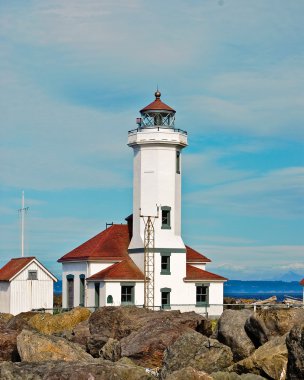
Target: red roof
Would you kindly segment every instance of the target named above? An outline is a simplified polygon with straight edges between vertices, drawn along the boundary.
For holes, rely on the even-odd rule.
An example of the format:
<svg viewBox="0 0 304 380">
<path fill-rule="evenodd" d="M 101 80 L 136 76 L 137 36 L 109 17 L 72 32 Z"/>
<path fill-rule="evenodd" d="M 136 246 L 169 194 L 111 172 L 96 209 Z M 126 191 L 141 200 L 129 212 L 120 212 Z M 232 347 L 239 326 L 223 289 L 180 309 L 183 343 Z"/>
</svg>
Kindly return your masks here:
<svg viewBox="0 0 304 380">
<path fill-rule="evenodd" d="M 101 271 L 95 274 L 88 278 L 88 280 L 140 280 L 144 280 L 144 275 L 131 259 L 127 259 L 120 262 L 116 263 Z"/>
<path fill-rule="evenodd" d="M 304 278 L 300 281 L 300 285 L 304 286 Z"/>
<path fill-rule="evenodd" d="M 202 263 L 211 262 L 211 260 L 206 257 L 188 246 L 186 246 L 186 258 L 187 262 L 192 263 Z"/>
<path fill-rule="evenodd" d="M 188 281 L 195 280 L 211 281 L 218 280 L 225 281 L 228 279 L 226 278 L 218 275 L 204 270 L 199 269 L 189 264 L 186 264 L 186 278 L 183 279 L 186 280 L 190 280 Z"/>
<path fill-rule="evenodd" d="M 98 234 L 70 252 L 66 254 L 57 261 L 62 262 L 66 261 L 95 259 L 98 260 L 121 260 L 128 257 L 129 234 L 127 225 L 113 225 L 105 230 Z"/>
<path fill-rule="evenodd" d="M 36 258 L 34 257 L 24 257 L 20 258 L 16 258 L 12 259 L 0 269 L 0 281 L 8 281 L 18 273 L 32 261 Z"/>
<path fill-rule="evenodd" d="M 166 104 L 161 101 L 160 98 L 161 97 L 161 93 L 157 90 L 155 93 L 155 100 L 151 103 L 142 109 L 141 108 L 140 113 L 151 110 L 161 110 L 170 111 L 175 113 L 176 111 Z"/>
</svg>

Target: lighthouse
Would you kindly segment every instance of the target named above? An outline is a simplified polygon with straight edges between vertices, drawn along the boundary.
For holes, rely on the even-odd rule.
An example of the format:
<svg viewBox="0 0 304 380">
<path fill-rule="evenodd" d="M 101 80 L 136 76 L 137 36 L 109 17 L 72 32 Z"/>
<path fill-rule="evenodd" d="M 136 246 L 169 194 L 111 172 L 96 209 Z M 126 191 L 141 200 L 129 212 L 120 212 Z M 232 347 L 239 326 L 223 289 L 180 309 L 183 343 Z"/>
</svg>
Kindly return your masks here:
<svg viewBox="0 0 304 380">
<path fill-rule="evenodd" d="M 63 307 L 83 305 L 90 307 L 135 305 L 152 309 L 171 309 L 183 311 L 195 311 L 201 314 L 219 316 L 223 310 L 223 284 L 227 279 L 206 270 L 206 266 L 211 260 L 184 243 L 181 232 L 182 221 L 181 212 L 181 185 L 183 149 L 187 146 L 187 132 L 174 126 L 176 111 L 161 100 L 161 94 L 157 89 L 154 101 L 140 110 L 140 117 L 136 118 L 137 127 L 128 132 L 128 144 L 133 150 L 133 213 L 126 218 L 128 224 L 113 224 L 63 256 L 58 261 L 62 263 L 63 294 Z"/>
<path fill-rule="evenodd" d="M 136 264 L 149 278 L 148 286 L 152 289 L 154 281 L 158 284 L 158 288 L 169 289 L 173 279 L 180 282 L 186 275 L 186 248 L 181 235 L 181 187 L 182 165 L 182 151 L 187 145 L 187 132 L 180 129 L 175 129 L 175 117 L 176 111 L 161 100 L 161 93 L 157 90 L 155 94 L 155 100 L 140 111 L 140 116 L 137 120 L 138 128 L 128 132 L 128 144 L 134 151 L 133 168 L 133 226 L 132 237 L 128 251 L 131 258 Z M 145 248 L 149 243 L 150 238 L 150 260 L 150 268 L 145 267 Z M 152 224 L 150 234 L 147 230 L 148 221 Z M 157 303 L 157 291 L 153 297 Z M 153 240 L 153 246 L 151 242 L 151 236 Z"/>
</svg>

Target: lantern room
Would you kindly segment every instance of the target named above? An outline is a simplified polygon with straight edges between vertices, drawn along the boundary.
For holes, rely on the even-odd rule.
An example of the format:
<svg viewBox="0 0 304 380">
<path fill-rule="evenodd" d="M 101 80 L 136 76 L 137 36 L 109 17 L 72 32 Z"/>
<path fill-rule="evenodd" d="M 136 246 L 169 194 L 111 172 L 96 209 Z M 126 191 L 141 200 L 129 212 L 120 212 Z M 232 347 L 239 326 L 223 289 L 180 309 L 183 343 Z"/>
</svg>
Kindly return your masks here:
<svg viewBox="0 0 304 380">
<path fill-rule="evenodd" d="M 160 98 L 161 94 L 158 89 L 155 93 L 155 100 L 144 108 L 140 110 L 141 118 L 137 118 L 137 123 L 140 128 L 153 128 L 157 127 L 166 128 L 174 128 L 175 116 L 176 111 L 169 106 L 162 102 Z"/>
</svg>

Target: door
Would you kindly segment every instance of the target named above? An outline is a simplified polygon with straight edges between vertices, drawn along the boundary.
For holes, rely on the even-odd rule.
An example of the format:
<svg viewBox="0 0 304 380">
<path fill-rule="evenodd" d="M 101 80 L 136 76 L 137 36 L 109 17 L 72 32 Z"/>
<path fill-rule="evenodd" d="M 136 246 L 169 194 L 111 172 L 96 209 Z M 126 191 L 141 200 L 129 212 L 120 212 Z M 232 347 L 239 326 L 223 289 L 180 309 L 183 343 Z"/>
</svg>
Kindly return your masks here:
<svg viewBox="0 0 304 380">
<path fill-rule="evenodd" d="M 99 283 L 95 283 L 95 308 L 98 308 L 100 305 L 100 285 Z"/>
<path fill-rule="evenodd" d="M 71 278 L 67 278 L 67 307 L 69 308 L 73 308 L 74 306 L 74 278 L 72 277 L 73 278 L 69 277 Z"/>
</svg>

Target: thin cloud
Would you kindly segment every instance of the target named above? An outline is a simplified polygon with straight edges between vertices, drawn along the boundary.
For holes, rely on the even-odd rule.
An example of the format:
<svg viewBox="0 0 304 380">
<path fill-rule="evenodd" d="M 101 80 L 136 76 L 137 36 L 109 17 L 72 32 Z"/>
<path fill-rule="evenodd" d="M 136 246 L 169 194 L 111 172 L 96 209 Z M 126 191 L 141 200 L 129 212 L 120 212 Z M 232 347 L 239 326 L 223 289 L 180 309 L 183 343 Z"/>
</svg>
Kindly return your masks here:
<svg viewBox="0 0 304 380">
<path fill-rule="evenodd" d="M 304 167 L 294 167 L 270 171 L 255 177 L 213 187 L 213 188 L 191 193 L 186 195 L 186 199 L 188 202 L 207 205 L 217 209 L 221 209 L 234 214 L 245 215 L 263 215 L 271 217 L 279 217 L 286 218 L 303 216 L 303 209 L 301 206 L 303 197 L 304 179 Z"/>
</svg>

